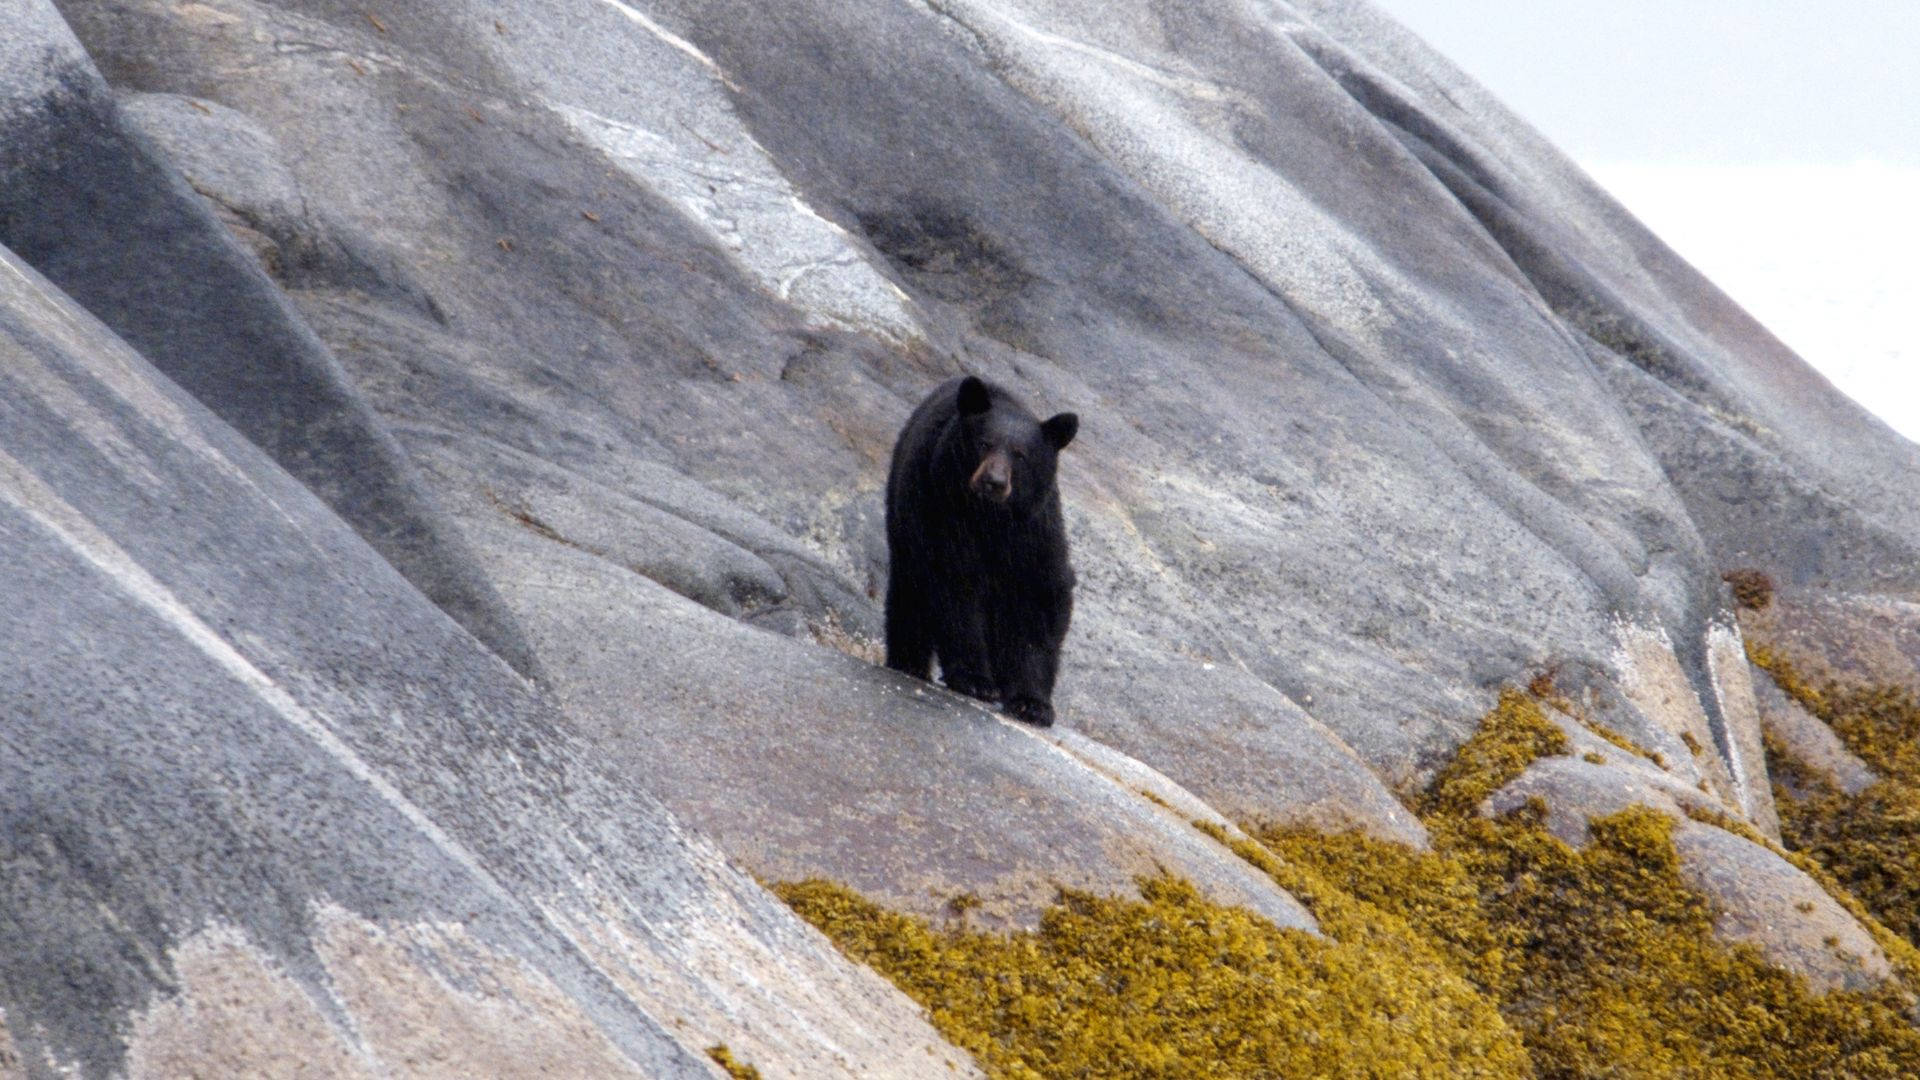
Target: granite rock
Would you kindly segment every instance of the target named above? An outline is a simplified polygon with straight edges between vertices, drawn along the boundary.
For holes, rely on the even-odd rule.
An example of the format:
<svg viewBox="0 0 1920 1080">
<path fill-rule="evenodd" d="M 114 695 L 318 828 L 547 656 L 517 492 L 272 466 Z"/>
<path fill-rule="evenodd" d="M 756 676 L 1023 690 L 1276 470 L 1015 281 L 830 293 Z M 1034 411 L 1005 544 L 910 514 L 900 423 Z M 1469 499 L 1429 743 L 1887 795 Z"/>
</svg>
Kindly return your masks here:
<svg viewBox="0 0 1920 1080">
<path fill-rule="evenodd" d="M 340 1076 L 416 1060 L 458 1075 L 484 1054 L 539 1064 L 564 1043 L 610 1074 L 713 1075 L 702 1040 L 724 1041 L 769 1076 L 856 1073 L 954 1054 L 897 993 L 844 962 L 750 880 L 822 874 L 923 913 L 972 891 L 1003 924 L 1026 925 L 1059 884 L 1122 894 L 1158 866 L 1302 930 L 1312 918 L 1189 822 L 1308 825 L 1426 843 L 1407 805 L 1507 686 L 1552 681 L 1585 761 L 1552 759 L 1529 773 L 1569 835 L 1628 800 L 1776 829 L 1760 734 L 1781 712 L 1741 658 L 1748 639 L 1782 647 L 1813 676 L 1920 682 L 1920 452 L 1837 392 L 1487 92 L 1363 0 L 799 0 L 772 6 L 735 0 L 27 0 L 0 41 L 0 527 L 10 539 L 1 774 L 10 870 L 0 1056 L 86 1071 L 270 1070 L 283 1047 Z M 928 388 L 964 369 L 1083 422 L 1060 476 L 1080 582 L 1051 735 L 873 666 L 887 568 L 879 498 L 894 432 Z M 1694 880 L 1728 905 L 1724 932 L 1836 986 L 1883 971 L 1866 945 L 1843 973 L 1806 936 L 1863 934 L 1838 908 L 1790 920 L 1815 886 L 1765 848 L 1687 818 L 1677 834 Z M 1773 608 L 1734 616 L 1721 572 L 1757 568 L 1779 584 Z M 206 1031 L 265 1024 L 278 1039 L 206 1041 Z M 1657 765 L 1599 738 L 1600 722 L 1661 756 Z"/>
</svg>

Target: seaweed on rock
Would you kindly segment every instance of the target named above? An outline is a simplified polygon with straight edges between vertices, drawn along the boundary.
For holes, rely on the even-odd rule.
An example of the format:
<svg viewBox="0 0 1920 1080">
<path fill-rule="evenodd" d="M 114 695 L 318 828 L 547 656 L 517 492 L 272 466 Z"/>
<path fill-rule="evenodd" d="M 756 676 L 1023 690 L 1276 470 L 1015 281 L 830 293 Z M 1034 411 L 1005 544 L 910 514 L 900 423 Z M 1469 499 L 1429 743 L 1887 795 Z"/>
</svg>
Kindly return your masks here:
<svg viewBox="0 0 1920 1080">
<path fill-rule="evenodd" d="M 1297 897 L 1318 918 L 1324 936 L 1276 927 L 1249 911 L 1213 904 L 1189 884 L 1169 877 L 1143 879 L 1138 901 L 1065 891 L 1032 934 L 981 933 L 886 911 L 837 884 L 817 880 L 776 886 L 778 893 L 852 956 L 876 968 L 928 1008 L 935 1024 L 997 1077 L 1540 1076 L 1920 1076 L 1920 1031 L 1910 1018 L 1919 984 L 1909 951 L 1876 924 L 1901 977 L 1872 990 L 1819 992 L 1751 947 L 1717 939 L 1712 904 L 1683 881 L 1670 818 L 1642 806 L 1592 820 L 1590 842 L 1577 849 L 1550 834 L 1538 799 L 1493 820 L 1478 814 L 1485 798 L 1540 757 L 1571 752 L 1570 744 L 1527 694 L 1508 690 L 1421 800 L 1434 848 L 1424 852 L 1357 833 L 1331 835 L 1295 828 L 1255 828 L 1251 839 L 1195 823 Z"/>
<path fill-rule="evenodd" d="M 1902 686 L 1828 684 L 1817 688 L 1809 684 L 1792 663 L 1764 645 L 1750 645 L 1749 656 L 1792 698 L 1832 729 L 1844 745 L 1879 774 L 1880 779 L 1857 794 L 1848 795 L 1832 777 L 1796 758 L 1776 739 L 1766 744 L 1784 846 L 1815 861 L 1887 926 L 1920 947 L 1920 699 Z"/>
<path fill-rule="evenodd" d="M 1322 915 L 1329 937 L 1279 927 L 1244 909 L 1215 904 L 1179 878 L 1143 878 L 1138 901 L 1064 891 L 1034 933 L 1009 935 L 930 926 L 919 918 L 886 911 L 836 883 L 814 880 L 776 886 L 777 892 L 852 957 L 871 965 L 924 1005 L 942 1034 L 973 1053 L 992 1076 L 1003 1078 L 1231 1078 L 1257 1076 L 1515 1077 L 1529 1075 L 1519 1042 L 1484 999 L 1401 924 L 1382 929 L 1377 915 L 1325 889 L 1330 903 L 1354 910 L 1354 922 Z"/>
</svg>

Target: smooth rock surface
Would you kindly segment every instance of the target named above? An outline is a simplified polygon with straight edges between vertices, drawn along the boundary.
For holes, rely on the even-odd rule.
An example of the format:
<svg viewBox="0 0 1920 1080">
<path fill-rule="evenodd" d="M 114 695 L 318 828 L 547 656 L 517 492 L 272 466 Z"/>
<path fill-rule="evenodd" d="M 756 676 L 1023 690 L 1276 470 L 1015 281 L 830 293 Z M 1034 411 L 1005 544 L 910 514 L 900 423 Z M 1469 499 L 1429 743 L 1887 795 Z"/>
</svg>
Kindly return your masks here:
<svg viewBox="0 0 1920 1080">
<path fill-rule="evenodd" d="M 1801 975 L 1820 987 L 1862 989 L 1888 978 L 1891 969 L 1884 953 L 1862 926 L 1825 890 L 1780 856 L 1737 835 L 1711 825 L 1689 821 L 1677 826 L 1673 840 L 1681 859 L 1681 879 L 1715 903 L 1715 935 L 1729 941 L 1754 945 L 1773 963 Z"/>
<path fill-rule="evenodd" d="M 0 530 L 10 556 L 0 564 L 0 688 L 8 707 L 0 758 L 0 903 L 6 1026 L 32 1072 L 170 1076 L 208 1070 L 245 1074 L 302 1063 L 317 1075 L 549 1075 L 553 1068 L 642 1077 L 713 1075 L 704 1047 L 724 1042 L 777 1076 L 875 1072 L 910 1077 L 943 1060 L 970 1069 L 899 993 L 841 955 L 648 797 L 609 773 L 521 677 L 428 601 L 325 505 L 11 253 L 0 254 Z"/>
<path fill-rule="evenodd" d="M 404 457 L 322 342 L 179 174 L 164 153 L 131 130 L 103 82 L 45 0 L 27 0 L 26 25 L 18 30 L 32 40 L 43 21 L 50 80 L 41 108 L 15 117 L 0 153 L 0 241 L 94 313 L 156 365 L 314 490 L 442 607 L 522 671 L 531 671 L 524 646 L 426 493 L 419 489 Z M 209 154 L 271 170 L 254 141 L 225 130 Z M 245 130 L 243 117 L 209 115 L 207 121 Z"/>
<path fill-rule="evenodd" d="M 673 806 L 678 815 L 770 881 L 830 876 L 896 908 L 938 915 L 958 893 L 972 892 L 983 901 L 975 918 L 1030 926 L 1062 887 L 1130 895 L 1136 879 L 1164 870 L 1194 880 L 1223 901 L 1252 908 L 1283 926 L 1313 928 L 1313 918 L 1264 876 L 1193 828 L 1030 730 L 963 698 L 814 644 L 769 635 L 692 604 L 643 575 L 558 534 L 534 530 L 491 505 L 456 503 L 456 513 L 550 673 L 558 701 L 614 770 Z M 662 722 L 662 717 L 697 717 L 697 723 Z"/>
<path fill-rule="evenodd" d="M 1188 826 L 1191 820 L 1305 824 L 1425 842 L 1406 806 L 1506 686 L 1549 676 L 1580 710 L 1663 756 L 1659 768 L 1579 729 L 1584 762 L 1547 790 L 1567 831 L 1628 801 L 1701 806 L 1773 827 L 1759 731 L 1769 706 L 1739 659 L 1744 639 L 1782 647 L 1814 675 L 1915 682 L 1920 650 L 1920 454 L 1811 371 L 1498 102 L 1364 0 L 793 0 L 24 0 L 0 40 L 0 246 L 5 516 L 11 550 L 4 720 L 10 875 L 1 1049 L 42 1070 L 271 1069 L 265 1045 L 195 1042 L 210 1026 L 268 1024 L 341 1076 L 403 1060 L 458 1075 L 478 1052 L 539 1064 L 562 1041 L 614 1073 L 713 1075 L 701 1040 L 723 1041 L 770 1076 L 857 1073 L 950 1054 L 901 997 L 849 966 L 708 846 L 765 878 L 822 873 L 921 912 L 970 890 L 1008 923 L 1028 922 L 1056 883 L 1123 893 L 1158 866 L 1290 925 L 1312 925 L 1294 901 Z M 894 432 L 926 389 L 965 369 L 1084 421 L 1061 475 L 1080 583 L 1059 691 L 1063 729 L 1040 735 L 872 667 L 887 570 L 879 498 Z M 1724 932 L 1839 982 L 1774 902 L 1813 885 L 1763 849 L 1693 836 L 1687 865 L 1732 911 Z M 1780 585 L 1774 607 L 1732 623 L 1722 571 L 1761 568 Z"/>
</svg>

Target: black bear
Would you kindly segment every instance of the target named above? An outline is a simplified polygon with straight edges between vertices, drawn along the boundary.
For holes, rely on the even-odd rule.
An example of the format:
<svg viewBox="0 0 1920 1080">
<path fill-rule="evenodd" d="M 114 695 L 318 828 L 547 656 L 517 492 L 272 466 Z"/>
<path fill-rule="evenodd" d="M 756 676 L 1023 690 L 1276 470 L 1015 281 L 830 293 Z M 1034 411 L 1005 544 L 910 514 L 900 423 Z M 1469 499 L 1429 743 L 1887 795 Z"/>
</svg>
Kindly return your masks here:
<svg viewBox="0 0 1920 1080">
<path fill-rule="evenodd" d="M 930 662 L 937 654 L 945 685 L 958 692 L 1000 704 L 1013 717 L 1042 727 L 1053 724 L 1052 696 L 1060 650 L 1069 625 L 1074 579 L 1055 479 L 1058 452 L 1071 442 L 1079 428 L 1076 414 L 1062 413 L 1041 422 L 1007 390 L 970 375 L 943 383 L 914 410 L 895 444 L 887 489 L 886 514 L 890 567 L 885 619 L 887 666 L 920 678 L 930 678 Z"/>
</svg>

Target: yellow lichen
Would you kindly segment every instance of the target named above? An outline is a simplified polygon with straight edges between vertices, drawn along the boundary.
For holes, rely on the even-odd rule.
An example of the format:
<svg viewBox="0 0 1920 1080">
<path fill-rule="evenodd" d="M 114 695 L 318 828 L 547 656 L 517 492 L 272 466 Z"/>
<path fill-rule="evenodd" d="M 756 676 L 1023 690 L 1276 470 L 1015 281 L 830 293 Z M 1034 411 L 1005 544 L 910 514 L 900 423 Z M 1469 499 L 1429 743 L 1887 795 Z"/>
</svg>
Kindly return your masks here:
<svg viewBox="0 0 1920 1080">
<path fill-rule="evenodd" d="M 762 1075 L 756 1067 L 739 1062 L 724 1044 L 719 1044 L 707 1048 L 706 1052 L 709 1058 L 721 1067 L 734 1080 L 762 1080 Z"/>
<path fill-rule="evenodd" d="M 1268 827 L 1256 830 L 1259 844 L 1242 841 L 1228 845 L 1314 909 L 1317 918 L 1343 923 L 1354 933 L 1397 934 L 1400 950 L 1431 950 L 1482 991 L 1497 999 L 1512 982 L 1514 958 L 1524 942 L 1519 934 L 1492 926 L 1481 912 L 1479 890 L 1460 861 L 1436 851 L 1423 852 L 1356 832 L 1327 834 L 1308 829 Z"/>
<path fill-rule="evenodd" d="M 1709 902 L 1682 883 L 1670 819 L 1642 806 L 1590 821 L 1590 842 L 1577 850 L 1547 833 L 1537 812 L 1443 824 L 1436 834 L 1442 852 L 1460 860 L 1481 889 L 1483 916 L 1495 927 L 1522 933 L 1514 993 L 1502 1000 L 1503 1014 L 1524 1036 L 1541 1075 L 1730 1076 L 1909 1075 L 1920 1063 L 1920 1037 L 1902 1012 L 1908 1001 L 1892 987 L 1873 993 L 1816 994 L 1799 977 L 1769 964 L 1751 947 L 1728 947 L 1714 936 Z"/>
<path fill-rule="evenodd" d="M 1639 745 L 1593 718 L 1589 709 L 1583 707 L 1559 689 L 1553 672 L 1549 671 L 1533 677 L 1528 683 L 1526 693 L 1535 703 L 1555 709 L 1571 718 L 1596 735 L 1625 751 L 1650 761 L 1662 768 L 1666 768 L 1663 756 Z M 1585 758 L 1591 762 L 1596 755 L 1588 754 Z"/>
<path fill-rule="evenodd" d="M 1613 729 L 1590 718 L 1582 718 L 1581 722 L 1586 728 L 1604 740 L 1625 751 L 1649 761 L 1661 768 L 1665 768 L 1666 763 L 1662 754 L 1644 748 Z"/>
<path fill-rule="evenodd" d="M 1033 934 L 980 933 L 885 911 L 838 885 L 817 881 L 776 886 L 783 897 L 852 956 L 877 968 L 927 1008 L 934 1024 L 999 1078 L 1138 1078 L 1327 1076 L 1892 1077 L 1920 1075 L 1920 1031 L 1912 1022 L 1915 952 L 1887 930 L 1870 924 L 1907 984 L 1821 994 L 1747 946 L 1728 946 L 1715 937 L 1713 906 L 1683 882 L 1669 818 L 1641 806 L 1591 821 L 1591 841 L 1577 849 L 1550 834 L 1539 799 L 1495 820 L 1478 816 L 1485 798 L 1541 756 L 1569 752 L 1566 739 L 1525 695 L 1509 691 L 1422 799 L 1433 849 L 1423 852 L 1356 833 L 1327 835 L 1296 828 L 1253 828 L 1251 839 L 1201 821 L 1195 825 L 1263 871 L 1314 913 L 1323 935 L 1279 928 L 1249 911 L 1208 902 L 1192 885 L 1169 877 L 1143 878 L 1138 901 L 1064 891 Z M 1731 818 L 1715 822 L 1765 844 L 1758 833 Z M 1810 859 L 1788 855 L 1823 876 Z"/>
<path fill-rule="evenodd" d="M 1832 729 L 1845 746 L 1874 769 L 1881 779 L 1851 796 L 1829 776 L 1797 759 L 1778 740 L 1766 740 L 1769 767 L 1774 778 L 1782 839 L 1788 848 L 1819 863 L 1846 892 L 1859 899 L 1878 919 L 1914 945 L 1920 945 L 1920 701 L 1905 688 L 1885 686 L 1811 686 L 1788 660 L 1763 646 L 1754 645 L 1748 652 L 1785 692 Z"/>
<path fill-rule="evenodd" d="M 1703 807 L 1689 807 L 1685 810 L 1690 818 L 1716 826 L 1766 848 L 1804 873 L 1817 884 L 1869 933 L 1909 989 L 1920 994 L 1920 948 L 1890 928 L 1858 897 L 1844 886 L 1827 867 L 1806 853 L 1785 848 L 1767 838 L 1745 822 Z M 1796 907 L 1805 912 L 1813 910 L 1808 903 L 1804 908 Z M 1776 787 L 1776 794 L 1786 796 L 1784 790 Z"/>
<path fill-rule="evenodd" d="M 1207 901 L 1190 883 L 1169 877 L 1143 878 L 1139 901 L 1064 891 L 1034 933 L 1013 935 L 932 928 L 924 920 L 886 911 L 833 882 L 809 881 L 777 886 L 778 893 L 852 957 L 873 967 L 926 1007 L 937 1029 L 974 1054 L 992 1077 L 1017 1078 L 1433 1077 L 1529 1075 L 1518 1041 L 1484 1000 L 1410 931 L 1381 929 L 1370 916 L 1349 924 L 1334 908 L 1354 904 L 1326 886 L 1322 936 L 1278 927 L 1252 912 Z"/>
<path fill-rule="evenodd" d="M 1814 994 L 1798 977 L 1769 965 L 1755 949 L 1723 946 L 1712 934 L 1712 908 L 1680 882 L 1669 819 L 1643 807 L 1593 821 L 1590 844 L 1575 850 L 1543 830 L 1537 806 L 1500 820 L 1437 821 L 1436 851 L 1423 854 L 1355 835 L 1328 845 L 1307 832 L 1272 837 L 1294 863 L 1316 860 L 1324 874 L 1403 912 L 1424 935 L 1458 950 L 1480 942 L 1499 950 L 1499 962 L 1481 962 L 1477 982 L 1526 1042 L 1530 1062 L 1541 1076 L 1904 1076 L 1920 1065 L 1920 1038 L 1902 1013 L 1909 1001 L 1894 987 L 1871 993 Z M 1436 903 L 1401 882 L 1471 882 L 1473 896 Z M 1425 862 L 1428 868 L 1410 875 L 1408 865 Z"/>
<path fill-rule="evenodd" d="M 1690 819 L 1717 827 L 1773 851 L 1777 847 L 1750 824 L 1722 811 L 1699 804 L 1690 804 L 1680 808 Z"/>
<path fill-rule="evenodd" d="M 1771 647 L 1749 637 L 1746 641 L 1746 650 L 1749 660 L 1767 673 L 1782 690 L 1816 716 L 1822 716 L 1827 710 L 1822 692 L 1803 679 L 1793 665 Z"/>
<path fill-rule="evenodd" d="M 1914 998 L 1898 984 L 1867 992 L 1814 993 L 1799 977 L 1771 965 L 1751 947 L 1729 947 L 1714 936 L 1712 906 L 1681 879 L 1670 819 L 1642 806 L 1590 822 L 1591 841 L 1581 849 L 1569 846 L 1544 829 L 1545 805 L 1537 799 L 1495 821 L 1461 808 L 1480 802 L 1441 794 L 1428 803 L 1445 808 L 1425 815 L 1433 849 L 1422 853 L 1356 833 L 1330 837 L 1303 830 L 1260 830 L 1261 841 L 1285 858 L 1251 857 L 1290 889 L 1302 866 L 1405 921 L 1474 982 L 1525 1040 L 1531 1064 L 1542 1076 L 1920 1076 L 1920 1036 L 1907 1017 Z M 1526 754 L 1478 752 L 1486 772 L 1477 777 L 1459 760 L 1442 773 L 1434 788 L 1478 793 L 1525 764 Z M 1509 748 L 1528 741 L 1512 736 L 1524 711 L 1504 699 L 1475 740 Z M 1715 821 L 1761 844 L 1767 841 L 1743 822 Z M 1536 757 L 1548 750 L 1549 739 L 1532 743 Z"/>
<path fill-rule="evenodd" d="M 1783 840 L 1793 849 L 1807 855 L 1831 871 L 1844 888 L 1862 899 L 1881 920 L 1916 944 L 1920 944 L 1920 787 L 1892 779 L 1878 782 L 1853 797 L 1831 787 L 1797 799 L 1780 790 L 1779 813 Z"/>
<path fill-rule="evenodd" d="M 1474 812 L 1483 800 L 1525 770 L 1538 757 L 1570 753 L 1571 744 L 1566 735 L 1543 714 L 1538 704 L 1521 692 L 1507 688 L 1472 737 L 1460 747 L 1452 761 L 1441 770 L 1422 803 L 1427 813 L 1466 814 Z"/>
</svg>

